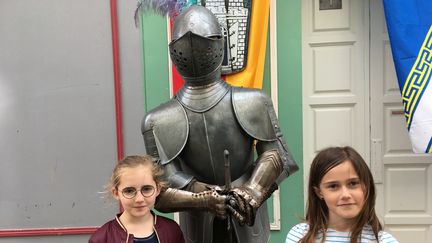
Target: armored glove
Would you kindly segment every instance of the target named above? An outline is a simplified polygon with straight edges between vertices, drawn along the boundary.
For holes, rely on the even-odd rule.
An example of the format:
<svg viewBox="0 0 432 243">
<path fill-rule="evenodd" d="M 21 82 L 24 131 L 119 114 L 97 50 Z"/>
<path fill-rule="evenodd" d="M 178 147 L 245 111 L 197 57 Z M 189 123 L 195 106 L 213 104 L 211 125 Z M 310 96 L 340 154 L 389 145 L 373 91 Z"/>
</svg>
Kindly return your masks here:
<svg viewBox="0 0 432 243">
<path fill-rule="evenodd" d="M 169 188 L 164 191 L 158 196 L 155 208 L 160 211 L 165 213 L 181 211 L 195 210 L 199 210 L 208 211 L 214 214 L 215 216 L 223 219 L 226 218 L 226 195 L 221 195 L 215 190 L 209 190 L 197 193 L 177 189 Z"/>
<path fill-rule="evenodd" d="M 257 210 L 267 198 L 268 199 L 277 188 L 276 180 L 283 170 L 283 165 L 280 156 L 276 150 L 271 150 L 263 153 L 257 160 L 256 166 L 251 176 L 247 182 L 241 186 L 233 188 L 228 194 L 230 199 L 228 206 L 228 209 L 239 222 L 241 224 L 246 224 L 250 226 L 254 225 L 255 215 Z M 234 201 L 230 198 L 234 198 Z"/>
<path fill-rule="evenodd" d="M 192 192 L 197 193 L 210 190 L 215 190 L 220 194 L 222 194 L 223 188 L 219 186 L 205 183 L 203 182 L 198 181 L 195 179 L 193 179 L 186 188 L 187 191 L 191 191 Z"/>
</svg>

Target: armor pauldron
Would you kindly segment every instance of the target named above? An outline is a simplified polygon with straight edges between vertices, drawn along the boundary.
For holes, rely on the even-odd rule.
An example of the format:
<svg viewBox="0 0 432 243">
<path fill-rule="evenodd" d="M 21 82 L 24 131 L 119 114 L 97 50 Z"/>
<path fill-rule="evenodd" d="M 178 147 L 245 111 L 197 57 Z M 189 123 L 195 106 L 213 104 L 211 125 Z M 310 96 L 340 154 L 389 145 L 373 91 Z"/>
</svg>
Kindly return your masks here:
<svg viewBox="0 0 432 243">
<path fill-rule="evenodd" d="M 188 119 L 183 107 L 175 100 L 171 100 L 156 108 L 150 113 L 146 114 L 142 122 L 141 128 L 144 139 L 146 153 L 152 155 L 160 161 L 163 166 L 175 158 L 183 149 L 186 143 L 189 132 Z"/>
<path fill-rule="evenodd" d="M 240 125 L 247 134 L 256 139 L 262 141 L 274 141 L 277 139 L 275 127 L 279 127 L 276 120 L 272 119 L 269 112 L 273 107 L 271 100 L 262 92 L 260 90 L 234 87 L 232 89 L 232 101 L 235 115 Z"/>
</svg>

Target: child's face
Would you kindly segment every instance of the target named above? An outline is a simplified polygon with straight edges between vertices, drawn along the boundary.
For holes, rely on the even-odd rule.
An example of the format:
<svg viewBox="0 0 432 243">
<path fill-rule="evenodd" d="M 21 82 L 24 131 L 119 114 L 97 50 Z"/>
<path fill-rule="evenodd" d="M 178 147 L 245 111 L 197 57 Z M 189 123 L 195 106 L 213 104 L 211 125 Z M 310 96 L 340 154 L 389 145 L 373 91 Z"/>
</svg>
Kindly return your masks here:
<svg viewBox="0 0 432 243">
<path fill-rule="evenodd" d="M 155 182 L 152 176 L 151 170 L 150 166 L 139 166 L 135 168 L 126 168 L 121 172 L 120 183 L 117 190 L 114 188 L 112 192 L 114 197 L 119 200 L 121 204 L 124 209 L 125 216 L 137 219 L 149 215 L 151 210 L 154 206 L 156 197 L 159 195 L 160 191 Z M 136 195 L 131 198 L 131 191 L 133 192 L 134 188 L 136 191 Z M 142 188 L 144 193 L 147 197 L 144 197 L 141 192 Z M 154 192 L 152 195 L 151 193 L 152 186 L 154 188 Z"/>
<path fill-rule="evenodd" d="M 365 197 L 364 186 L 361 182 L 351 162 L 349 161 L 345 161 L 327 172 L 322 179 L 318 188 L 315 190 L 318 196 L 324 200 L 329 210 L 329 227 L 343 225 L 350 225 L 363 208 L 365 201 Z"/>
</svg>

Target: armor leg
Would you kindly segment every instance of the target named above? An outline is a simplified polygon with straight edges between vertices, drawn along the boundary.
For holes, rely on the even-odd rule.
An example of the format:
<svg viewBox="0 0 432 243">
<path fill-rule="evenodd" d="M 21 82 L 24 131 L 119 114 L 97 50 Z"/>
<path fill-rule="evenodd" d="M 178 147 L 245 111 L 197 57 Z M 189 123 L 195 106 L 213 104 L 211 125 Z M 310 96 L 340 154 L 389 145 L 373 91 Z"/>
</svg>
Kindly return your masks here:
<svg viewBox="0 0 432 243">
<path fill-rule="evenodd" d="M 230 232 L 227 231 L 227 219 L 223 220 L 220 220 L 216 218 L 215 219 L 213 223 L 213 241 L 214 243 L 218 242 L 223 243 L 238 243 L 234 229 Z M 229 233 L 233 234 L 232 235 L 231 239 L 233 240 L 231 242 L 229 239 Z"/>
<path fill-rule="evenodd" d="M 180 226 L 185 237 L 186 243 L 224 243 L 228 239 L 226 221 L 215 222 L 216 218 L 211 213 L 195 211 L 190 211 L 186 212 L 180 212 Z M 266 202 L 257 211 L 255 224 L 251 226 L 246 225 L 242 226 L 236 221 L 232 219 L 233 231 L 233 243 L 266 243 L 269 241 L 270 233 L 270 227 Z M 218 227 L 218 229 L 214 229 L 214 227 Z"/>
<path fill-rule="evenodd" d="M 234 224 L 233 225 L 235 230 L 236 238 L 239 243 L 268 243 L 270 236 L 270 227 L 268 213 L 267 208 L 267 204 L 265 201 L 261 206 L 256 213 L 255 224 L 252 226 L 246 226 L 248 225 L 241 226 L 237 221 L 233 220 Z"/>
</svg>

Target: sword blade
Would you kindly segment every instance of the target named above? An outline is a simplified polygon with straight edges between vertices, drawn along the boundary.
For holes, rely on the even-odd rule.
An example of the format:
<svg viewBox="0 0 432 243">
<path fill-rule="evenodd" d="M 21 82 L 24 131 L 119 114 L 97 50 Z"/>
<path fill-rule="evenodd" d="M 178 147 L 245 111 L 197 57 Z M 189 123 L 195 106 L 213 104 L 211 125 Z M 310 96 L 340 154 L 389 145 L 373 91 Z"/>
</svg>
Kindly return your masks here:
<svg viewBox="0 0 432 243">
<path fill-rule="evenodd" d="M 231 188 L 231 174 L 230 167 L 229 152 L 228 150 L 224 150 L 224 159 L 225 177 L 225 184 L 226 190 L 230 190 Z"/>
<path fill-rule="evenodd" d="M 224 150 L 224 160 L 225 178 L 225 190 L 228 192 L 231 188 L 231 174 L 230 167 L 229 152 L 228 150 Z M 231 220 L 231 216 L 228 212 L 227 221 L 227 225 L 228 239 L 229 243 L 231 243 L 233 242 L 232 237 L 232 229 Z"/>
</svg>

